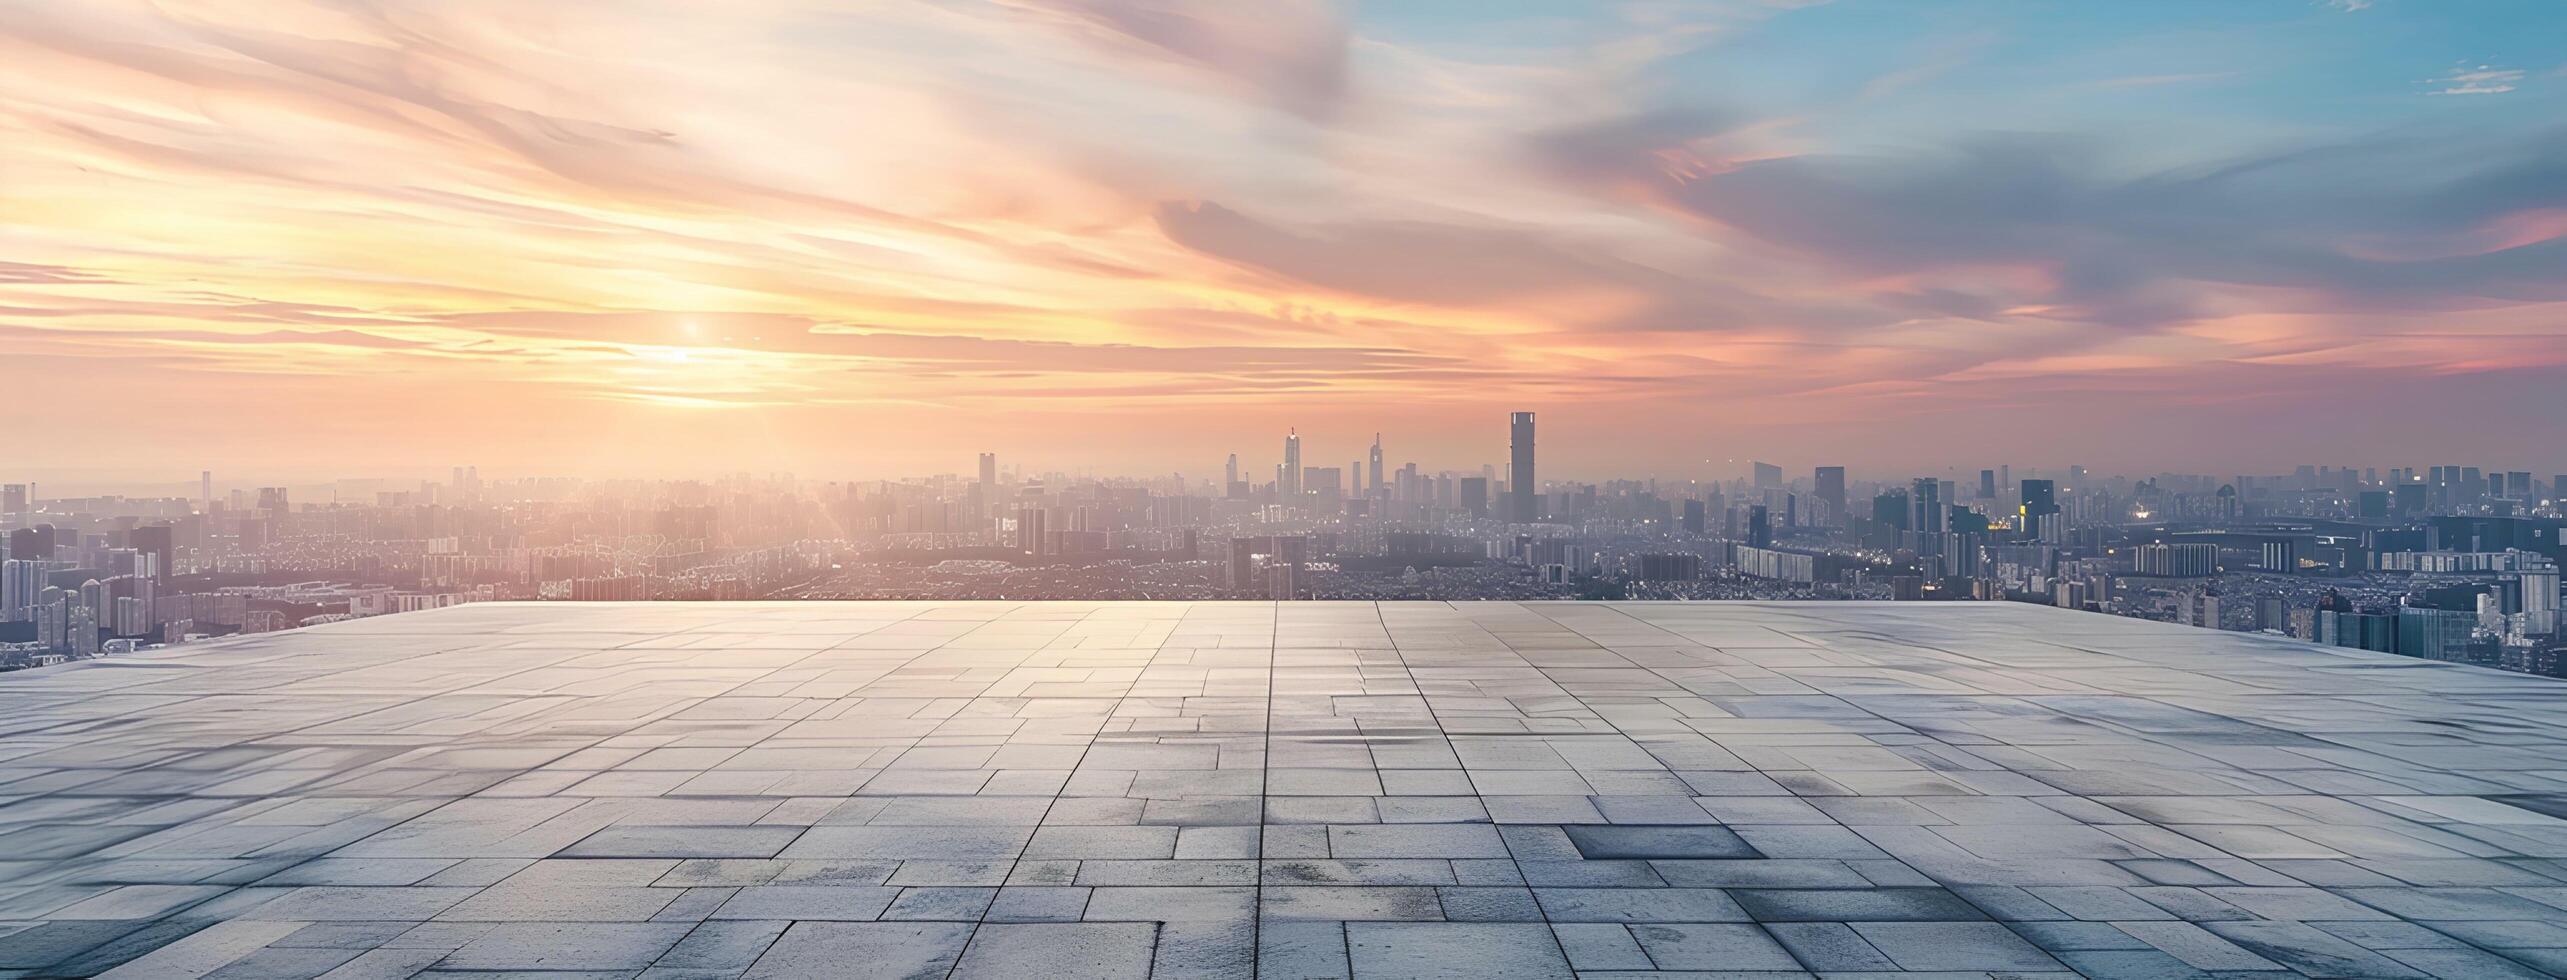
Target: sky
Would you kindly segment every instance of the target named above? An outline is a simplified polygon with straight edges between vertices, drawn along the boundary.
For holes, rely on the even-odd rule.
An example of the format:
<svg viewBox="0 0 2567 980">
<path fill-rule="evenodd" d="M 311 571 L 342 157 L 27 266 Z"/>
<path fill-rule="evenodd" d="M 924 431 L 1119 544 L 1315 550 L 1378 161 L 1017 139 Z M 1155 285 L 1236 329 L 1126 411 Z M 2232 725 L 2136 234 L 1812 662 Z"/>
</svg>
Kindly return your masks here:
<svg viewBox="0 0 2567 980">
<path fill-rule="evenodd" d="M 984 449 L 1030 471 L 1212 475 L 1232 451 L 1255 473 L 1297 427 L 1310 464 L 1353 461 L 1380 430 L 1392 460 L 1463 469 L 1504 458 L 1506 411 L 1540 413 L 1545 476 L 1729 476 L 1749 458 L 1878 469 L 2082 464 L 2129 471 L 2276 472 L 2296 463 L 2567 469 L 2567 46 L 2567 4 L 2549 0 L 1947 0 L 1258 0 L 0 0 L 0 349 L 7 364 L 0 464 L 14 479 L 188 479 L 200 468 L 314 478 L 481 467 L 485 474 L 697 475 L 733 470 L 857 477 L 968 471 Z"/>
</svg>

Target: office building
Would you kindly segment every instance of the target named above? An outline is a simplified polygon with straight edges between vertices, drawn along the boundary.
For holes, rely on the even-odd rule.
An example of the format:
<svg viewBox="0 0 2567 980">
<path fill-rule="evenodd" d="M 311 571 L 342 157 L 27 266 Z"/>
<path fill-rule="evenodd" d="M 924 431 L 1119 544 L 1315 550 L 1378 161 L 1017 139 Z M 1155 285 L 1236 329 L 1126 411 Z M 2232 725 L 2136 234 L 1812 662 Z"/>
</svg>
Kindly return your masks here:
<svg viewBox="0 0 2567 980">
<path fill-rule="evenodd" d="M 2259 568 L 2264 571 L 2285 574 L 2296 574 L 2299 570 L 2299 562 L 2297 542 L 2290 539 L 2270 539 L 2261 544 Z"/>
<path fill-rule="evenodd" d="M 2028 479 L 2019 483 L 2021 529 L 2029 535 L 2037 535 L 2041 526 L 2041 518 L 2060 513 L 2053 481 L 2045 479 Z"/>
<path fill-rule="evenodd" d="M 1301 482 L 1302 475 L 1301 444 L 1296 431 L 1289 431 L 1283 445 L 1283 458 L 1278 469 L 1278 493 L 1288 500 L 1298 497 L 1302 491 Z"/>
<path fill-rule="evenodd" d="M 1943 482 L 1930 478 L 1918 478 L 1912 481 L 1908 499 L 1908 511 L 1907 530 L 1919 536 L 1939 536 L 1947 532 L 1949 517 L 1945 502 Z"/>
<path fill-rule="evenodd" d="M 1508 493 L 1511 521 L 1518 523 L 1534 523 L 1541 518 L 1540 496 L 1535 467 L 1535 412 L 1513 412 L 1510 417 L 1510 471 Z"/>
<path fill-rule="evenodd" d="M 1384 468 L 1385 464 L 1381 434 L 1377 432 L 1370 448 L 1369 459 L 1369 485 L 1365 490 L 1372 495 L 1377 496 L 1383 495 Z"/>
<path fill-rule="evenodd" d="M 2132 570 L 2135 575 L 2165 577 L 2206 577 L 2219 574 L 2217 545 L 2202 543 L 2153 543 L 2139 546 L 2132 551 Z"/>
<path fill-rule="evenodd" d="M 1643 581 L 1690 581 L 1701 577 L 1701 556 L 1688 553 L 1653 553 L 1638 556 L 1636 579 Z"/>
<path fill-rule="evenodd" d="M 1846 468 L 1841 466 L 1821 466 L 1814 470 L 1815 497 L 1824 505 L 1825 521 L 1832 525 L 1842 525 L 1850 515 L 1847 509 Z"/>
<path fill-rule="evenodd" d="M 1039 556 L 1047 553 L 1046 525 L 1047 521 L 1046 511 L 1040 507 L 1026 507 L 1017 510 L 1015 523 L 1016 541 L 1015 550 L 1027 556 Z"/>
<path fill-rule="evenodd" d="M 2408 605 L 2396 609 L 2397 644 L 2394 652 L 2404 656 L 2450 662 L 2467 662 L 2472 645 L 2472 636 L 2480 624 L 2476 609 L 2447 609 Z"/>
</svg>

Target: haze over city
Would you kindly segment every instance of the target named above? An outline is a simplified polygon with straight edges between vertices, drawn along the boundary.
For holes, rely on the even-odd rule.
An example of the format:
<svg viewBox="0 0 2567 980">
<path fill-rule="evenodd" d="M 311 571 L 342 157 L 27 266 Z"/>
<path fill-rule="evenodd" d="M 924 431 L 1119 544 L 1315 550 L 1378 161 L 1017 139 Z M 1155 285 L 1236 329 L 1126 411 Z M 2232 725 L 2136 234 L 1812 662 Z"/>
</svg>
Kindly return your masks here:
<svg viewBox="0 0 2567 980">
<path fill-rule="evenodd" d="M 1065 473 L 1200 474 L 1286 428 L 1350 449 L 1384 429 L 1428 468 L 1470 468 L 1503 451 L 1487 420 L 1517 409 L 1544 413 L 1557 475 L 1727 479 L 1751 457 L 1942 472 L 1986 458 L 2131 471 L 2247 472 L 2278 455 L 2391 466 L 2399 446 L 2553 472 L 2567 449 L 2543 421 L 2567 415 L 2567 97 L 2556 3 L 2369 0 L 2075 4 L 1732 1 L 1596 4 L 973 0 L 961 3 L 17 2 L 0 14 L 0 338 L 10 362 L 9 475 L 98 491 L 179 484 L 206 466 L 274 482 L 438 473 L 455 459 L 510 473 L 681 478 L 737 469 L 851 479 L 953 471 L 977 449 Z"/>
</svg>

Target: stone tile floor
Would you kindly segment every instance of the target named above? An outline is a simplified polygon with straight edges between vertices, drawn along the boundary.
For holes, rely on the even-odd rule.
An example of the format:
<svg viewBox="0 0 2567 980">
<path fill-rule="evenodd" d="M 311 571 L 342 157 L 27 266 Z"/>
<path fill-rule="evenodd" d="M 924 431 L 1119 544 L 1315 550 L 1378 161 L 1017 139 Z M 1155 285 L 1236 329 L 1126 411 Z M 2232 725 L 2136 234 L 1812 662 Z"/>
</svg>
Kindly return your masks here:
<svg viewBox="0 0 2567 980">
<path fill-rule="evenodd" d="M 2512 977 L 2567 970 L 2567 684 L 2273 640 L 2009 604 L 815 603 L 470 605 L 0 677 L 0 977 L 310 978 L 1499 978 L 1687 976 Z"/>
</svg>

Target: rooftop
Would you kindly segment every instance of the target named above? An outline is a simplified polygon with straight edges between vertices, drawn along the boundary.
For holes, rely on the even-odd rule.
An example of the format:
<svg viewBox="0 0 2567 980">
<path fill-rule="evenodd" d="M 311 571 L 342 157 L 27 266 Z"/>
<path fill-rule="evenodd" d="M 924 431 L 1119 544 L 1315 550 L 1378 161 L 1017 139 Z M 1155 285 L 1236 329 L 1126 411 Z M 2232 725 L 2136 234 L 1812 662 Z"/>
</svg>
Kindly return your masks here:
<svg viewBox="0 0 2567 980">
<path fill-rule="evenodd" d="M 474 604 L 0 676 L 0 977 L 845 977 L 1642 977 L 1651 971 L 2141 977 L 2540 977 L 2567 967 L 2567 686 L 2468 668 L 2015 604 L 902 603 Z"/>
</svg>

